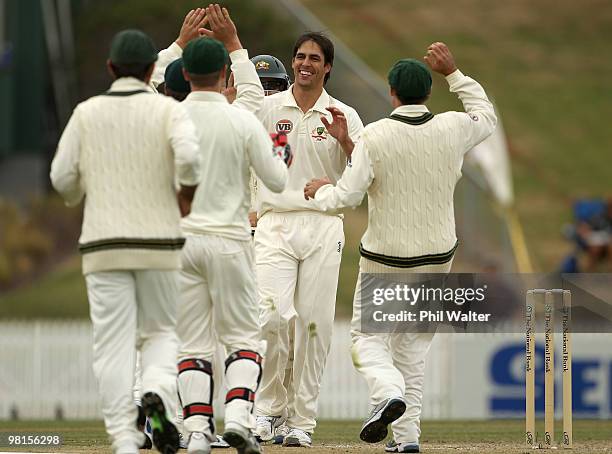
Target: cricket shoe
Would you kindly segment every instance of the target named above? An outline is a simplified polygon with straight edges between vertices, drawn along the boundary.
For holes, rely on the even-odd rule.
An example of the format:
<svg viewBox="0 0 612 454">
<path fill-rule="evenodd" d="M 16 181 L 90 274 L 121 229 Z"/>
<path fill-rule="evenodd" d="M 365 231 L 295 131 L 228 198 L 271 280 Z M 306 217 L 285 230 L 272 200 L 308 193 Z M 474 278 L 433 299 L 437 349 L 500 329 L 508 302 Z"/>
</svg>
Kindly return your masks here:
<svg viewBox="0 0 612 454">
<path fill-rule="evenodd" d="M 419 453 L 420 451 L 418 442 L 395 443 L 395 440 L 390 440 L 385 446 L 384 451 L 394 453 Z"/>
<path fill-rule="evenodd" d="M 141 445 L 139 449 L 147 450 L 151 450 L 153 446 L 152 440 L 146 433 L 145 435 L 145 440 L 143 444 Z"/>
<path fill-rule="evenodd" d="M 145 434 L 144 441 L 139 449 L 145 449 L 147 450 L 152 449 L 152 434 L 149 422 L 144 413 L 144 411 L 140 405 L 137 406 L 138 411 L 137 424 L 137 429 Z"/>
<path fill-rule="evenodd" d="M 311 448 L 312 444 L 311 434 L 300 429 L 295 428 L 291 428 L 285 437 L 282 446 L 287 447 L 306 447 Z"/>
<path fill-rule="evenodd" d="M 257 416 L 256 421 L 256 428 L 254 432 L 256 439 L 261 443 L 266 443 L 272 441 L 275 437 L 275 430 L 283 424 L 284 420 L 281 416 Z"/>
<path fill-rule="evenodd" d="M 138 454 L 139 452 L 138 444 L 132 441 L 126 441 L 114 447 L 114 453 L 119 454 Z"/>
<path fill-rule="evenodd" d="M 153 440 L 153 435 L 152 431 L 151 424 L 148 418 L 144 417 L 144 424 L 143 425 L 142 432 L 143 432 L 145 436 L 145 440 L 143 444 L 140 448 L 141 449 L 148 449 L 146 450 L 152 449 L 153 445 L 152 438 Z M 144 416 L 144 412 L 143 411 L 143 416 Z"/>
<path fill-rule="evenodd" d="M 142 399 L 142 404 L 145 414 L 149 419 L 151 425 L 153 436 L 153 445 L 163 454 L 175 454 L 179 448 L 179 434 L 175 426 L 166 416 L 166 409 L 160 396 L 152 392 L 147 392 Z"/>
<path fill-rule="evenodd" d="M 283 423 L 278 427 L 277 427 L 275 431 L 275 435 L 273 440 L 273 444 L 282 444 L 285 438 L 291 430 L 287 425 Z"/>
<path fill-rule="evenodd" d="M 230 445 L 224 440 L 222 436 L 218 435 L 216 435 L 216 441 L 211 442 L 211 448 L 217 449 L 218 448 L 230 448 Z"/>
<path fill-rule="evenodd" d="M 232 447 L 237 449 L 238 454 L 261 454 L 262 450 L 258 442 L 251 431 L 237 424 L 228 423 L 225 428 L 225 431 L 222 438 Z"/>
<path fill-rule="evenodd" d="M 185 438 L 181 432 L 179 430 L 179 448 L 182 449 L 187 449 L 188 445 L 188 438 Z"/>
<path fill-rule="evenodd" d="M 367 420 L 365 421 L 360 433 L 360 439 L 369 443 L 377 443 L 387 438 L 388 430 L 387 426 L 402 416 L 406 409 L 406 402 L 401 398 L 391 398 L 383 401 L 375 406 Z"/>
<path fill-rule="evenodd" d="M 187 448 L 187 452 L 190 454 L 209 454 L 211 451 L 211 444 L 207 437 L 204 433 L 200 432 L 192 432 L 189 437 L 189 440 Z"/>
</svg>

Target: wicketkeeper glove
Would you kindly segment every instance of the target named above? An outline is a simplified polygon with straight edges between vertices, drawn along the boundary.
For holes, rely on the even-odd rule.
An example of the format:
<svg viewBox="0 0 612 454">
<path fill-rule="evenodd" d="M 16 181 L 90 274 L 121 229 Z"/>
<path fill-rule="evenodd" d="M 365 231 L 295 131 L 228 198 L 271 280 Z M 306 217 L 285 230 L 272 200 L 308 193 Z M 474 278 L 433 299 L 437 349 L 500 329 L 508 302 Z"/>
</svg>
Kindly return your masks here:
<svg viewBox="0 0 612 454">
<path fill-rule="evenodd" d="M 271 133 L 270 135 L 273 142 L 273 154 L 277 155 L 282 158 L 288 168 L 292 164 L 293 154 L 290 145 L 289 146 L 287 135 L 283 131 L 278 133 Z"/>
</svg>

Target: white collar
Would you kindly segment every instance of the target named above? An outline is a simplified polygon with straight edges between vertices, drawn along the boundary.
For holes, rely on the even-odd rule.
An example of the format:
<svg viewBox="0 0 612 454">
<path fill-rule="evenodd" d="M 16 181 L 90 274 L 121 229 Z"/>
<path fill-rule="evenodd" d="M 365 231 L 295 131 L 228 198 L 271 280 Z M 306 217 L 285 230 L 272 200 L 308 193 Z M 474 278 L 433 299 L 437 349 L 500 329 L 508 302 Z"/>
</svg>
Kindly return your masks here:
<svg viewBox="0 0 612 454">
<path fill-rule="evenodd" d="M 109 92 L 124 92 L 140 90 L 145 90 L 152 93 L 154 92 L 149 85 L 138 79 L 133 77 L 123 77 L 115 80 L 111 85 Z"/>
<path fill-rule="evenodd" d="M 424 105 L 418 104 L 420 105 L 402 105 L 393 110 L 391 115 L 395 114 L 413 117 L 420 116 L 425 113 L 429 113 L 429 109 Z"/>
</svg>

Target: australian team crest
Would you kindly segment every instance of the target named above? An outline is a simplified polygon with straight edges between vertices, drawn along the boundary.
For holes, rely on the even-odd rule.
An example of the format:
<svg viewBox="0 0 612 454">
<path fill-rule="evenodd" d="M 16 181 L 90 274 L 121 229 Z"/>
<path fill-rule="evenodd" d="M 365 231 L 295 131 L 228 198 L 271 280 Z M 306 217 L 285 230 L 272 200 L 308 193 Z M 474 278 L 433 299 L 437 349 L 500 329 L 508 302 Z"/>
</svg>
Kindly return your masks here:
<svg viewBox="0 0 612 454">
<path fill-rule="evenodd" d="M 311 135 L 312 139 L 318 142 L 322 141 L 327 139 L 328 132 L 326 131 L 325 127 L 321 126 L 317 126 L 311 133 Z"/>
<path fill-rule="evenodd" d="M 277 133 L 283 133 L 288 134 L 292 131 L 293 127 L 293 123 L 290 120 L 286 119 L 282 119 L 284 120 L 280 120 L 276 123 L 275 128 Z"/>
<path fill-rule="evenodd" d="M 261 60 L 255 64 L 255 69 L 258 70 L 269 71 L 270 69 L 270 65 L 268 62 Z"/>
</svg>

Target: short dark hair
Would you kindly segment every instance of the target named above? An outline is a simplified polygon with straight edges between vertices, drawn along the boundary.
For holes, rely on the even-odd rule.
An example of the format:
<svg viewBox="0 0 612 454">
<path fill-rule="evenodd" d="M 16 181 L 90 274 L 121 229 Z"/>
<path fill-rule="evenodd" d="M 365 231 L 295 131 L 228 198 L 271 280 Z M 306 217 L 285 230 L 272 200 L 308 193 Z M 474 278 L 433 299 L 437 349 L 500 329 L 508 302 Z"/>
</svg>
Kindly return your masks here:
<svg viewBox="0 0 612 454">
<path fill-rule="evenodd" d="M 403 97 L 399 95 L 396 90 L 396 95 L 397 97 L 403 105 L 419 105 L 424 104 L 427 100 L 429 98 L 430 94 L 425 95 L 427 96 L 417 98 L 409 97 Z"/>
<path fill-rule="evenodd" d="M 184 93 L 175 91 L 171 89 L 166 85 L 164 88 L 165 95 L 171 97 L 180 102 L 184 100 L 187 96 L 190 93 Z"/>
<path fill-rule="evenodd" d="M 144 81 L 149 71 L 155 62 L 147 64 L 136 63 L 126 64 L 117 64 L 111 62 L 110 64 L 113 72 L 116 78 L 133 77 L 138 79 Z"/>
<path fill-rule="evenodd" d="M 216 71 L 216 72 L 205 74 L 200 74 L 188 73 L 191 82 L 198 86 L 205 87 L 210 87 L 215 85 L 219 79 L 221 71 Z"/>
<path fill-rule="evenodd" d="M 306 32 L 297 39 L 294 45 L 292 58 L 295 58 L 299 48 L 303 44 L 308 41 L 314 41 L 321 49 L 324 56 L 324 64 L 329 63 L 331 67 L 333 67 L 334 55 L 334 46 L 331 40 L 326 35 L 321 32 Z M 331 69 L 325 76 L 324 83 L 326 83 L 331 74 Z"/>
</svg>

